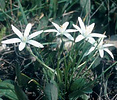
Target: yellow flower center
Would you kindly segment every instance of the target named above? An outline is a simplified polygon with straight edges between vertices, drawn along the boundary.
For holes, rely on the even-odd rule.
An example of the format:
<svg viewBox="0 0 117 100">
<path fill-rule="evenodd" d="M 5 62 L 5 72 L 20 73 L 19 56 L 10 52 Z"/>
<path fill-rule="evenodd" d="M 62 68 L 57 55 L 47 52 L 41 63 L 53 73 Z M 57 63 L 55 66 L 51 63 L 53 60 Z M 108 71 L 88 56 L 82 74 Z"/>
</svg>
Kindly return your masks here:
<svg viewBox="0 0 117 100">
<path fill-rule="evenodd" d="M 27 37 L 23 37 L 22 40 L 22 42 L 27 42 Z"/>
</svg>

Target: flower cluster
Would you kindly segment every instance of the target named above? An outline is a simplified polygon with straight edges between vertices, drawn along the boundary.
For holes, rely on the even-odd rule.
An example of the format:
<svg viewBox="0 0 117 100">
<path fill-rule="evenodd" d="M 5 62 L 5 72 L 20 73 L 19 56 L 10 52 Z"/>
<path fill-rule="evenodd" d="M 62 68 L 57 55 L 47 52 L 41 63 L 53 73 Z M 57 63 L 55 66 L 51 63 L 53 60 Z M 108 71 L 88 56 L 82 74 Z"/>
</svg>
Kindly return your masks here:
<svg viewBox="0 0 117 100">
<path fill-rule="evenodd" d="M 49 29 L 44 31 L 42 30 L 35 32 L 30 35 L 29 34 L 30 31 L 32 26 L 30 22 L 28 25 L 27 25 L 25 30 L 24 33 L 21 33 L 17 28 L 12 25 L 11 24 L 12 29 L 19 38 L 14 38 L 2 41 L 1 43 L 6 44 L 16 43 L 20 43 L 19 46 L 19 50 L 22 51 L 25 47 L 27 43 L 32 45 L 36 47 L 43 48 L 44 46 L 40 43 L 34 40 L 31 39 L 35 37 L 36 37 L 36 36 L 41 34 L 43 32 L 55 32 L 57 33 L 56 36 L 61 36 L 61 37 L 65 36 L 66 37 L 71 41 L 76 43 L 77 42 L 82 41 L 80 40 L 85 40 L 90 43 L 92 44 L 92 46 L 89 50 L 86 55 L 90 54 L 93 50 L 97 49 L 99 52 L 101 59 L 104 55 L 104 51 L 106 51 L 114 60 L 114 57 L 112 53 L 107 47 L 114 46 L 113 44 L 103 44 L 103 41 L 106 36 L 107 35 L 96 33 L 92 33 L 92 31 L 94 27 L 95 23 L 90 24 L 92 25 L 85 26 L 85 25 L 80 17 L 78 17 L 79 25 L 80 26 L 78 26 L 74 24 L 73 23 L 73 27 L 76 29 L 67 29 L 67 28 L 69 24 L 69 22 L 65 22 L 64 24 L 60 26 L 57 24 L 53 22 L 51 23 L 54 25 L 55 29 Z M 79 35 L 75 38 L 69 33 L 73 33 L 71 32 L 78 32 L 81 34 Z M 99 38 L 98 41 L 99 42 L 97 45 L 97 42 L 94 37 L 98 37 Z"/>
</svg>

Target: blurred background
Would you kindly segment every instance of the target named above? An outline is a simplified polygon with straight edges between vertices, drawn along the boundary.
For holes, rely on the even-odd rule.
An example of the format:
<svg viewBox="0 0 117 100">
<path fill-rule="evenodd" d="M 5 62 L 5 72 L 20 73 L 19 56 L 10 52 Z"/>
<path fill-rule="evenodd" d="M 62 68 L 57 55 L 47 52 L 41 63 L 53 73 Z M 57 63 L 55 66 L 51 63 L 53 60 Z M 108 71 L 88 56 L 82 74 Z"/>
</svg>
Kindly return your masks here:
<svg viewBox="0 0 117 100">
<path fill-rule="evenodd" d="M 41 29 L 45 29 L 52 26 L 48 26 L 50 23 L 50 21 L 53 21 L 59 24 L 63 24 L 66 21 L 70 21 L 70 23 L 73 23 L 78 24 L 77 19 L 80 16 L 86 24 L 96 23 L 94 31 L 97 32 L 104 33 L 106 30 L 106 35 L 111 36 L 109 35 L 113 35 L 117 33 L 117 0 L 0 0 L 0 39 L 4 38 L 3 37 L 3 36 L 11 34 L 11 24 L 18 26 L 19 24 L 19 28 L 22 24 L 22 26 L 30 22 L 36 25 L 35 27 L 37 27 L 37 30 Z"/>
</svg>

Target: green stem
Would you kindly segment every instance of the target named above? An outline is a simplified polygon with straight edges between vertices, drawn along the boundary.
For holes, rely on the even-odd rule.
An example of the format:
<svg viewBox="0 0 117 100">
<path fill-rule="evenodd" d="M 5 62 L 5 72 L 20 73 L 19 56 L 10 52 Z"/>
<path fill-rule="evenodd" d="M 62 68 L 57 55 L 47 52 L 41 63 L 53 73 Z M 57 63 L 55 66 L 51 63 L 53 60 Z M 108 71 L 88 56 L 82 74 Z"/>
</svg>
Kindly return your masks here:
<svg viewBox="0 0 117 100">
<path fill-rule="evenodd" d="M 36 60 L 46 68 L 50 70 L 52 72 L 56 74 L 57 74 L 55 70 L 51 68 L 39 59 L 31 50 L 30 51 L 28 47 L 27 49 L 30 53 L 30 54 L 36 58 Z"/>
<path fill-rule="evenodd" d="M 23 8 L 20 2 L 20 0 L 17 0 L 20 7 L 21 12 L 24 20 L 25 24 L 28 24 L 28 22 L 26 18 L 26 16 L 24 12 Z"/>
</svg>

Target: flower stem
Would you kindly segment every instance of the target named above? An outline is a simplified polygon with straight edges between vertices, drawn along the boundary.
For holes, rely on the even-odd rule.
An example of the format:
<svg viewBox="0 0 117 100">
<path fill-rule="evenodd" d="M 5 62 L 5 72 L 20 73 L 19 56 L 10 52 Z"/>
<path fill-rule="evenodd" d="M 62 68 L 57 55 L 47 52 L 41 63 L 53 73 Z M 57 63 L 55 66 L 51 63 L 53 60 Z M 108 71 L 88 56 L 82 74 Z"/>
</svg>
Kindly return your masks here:
<svg viewBox="0 0 117 100">
<path fill-rule="evenodd" d="M 42 61 L 33 53 L 31 49 L 27 48 L 27 49 L 30 53 L 30 54 L 36 58 L 36 60 L 46 68 L 50 70 L 52 72 L 56 74 L 57 74 L 55 70 L 51 68 Z"/>
</svg>

